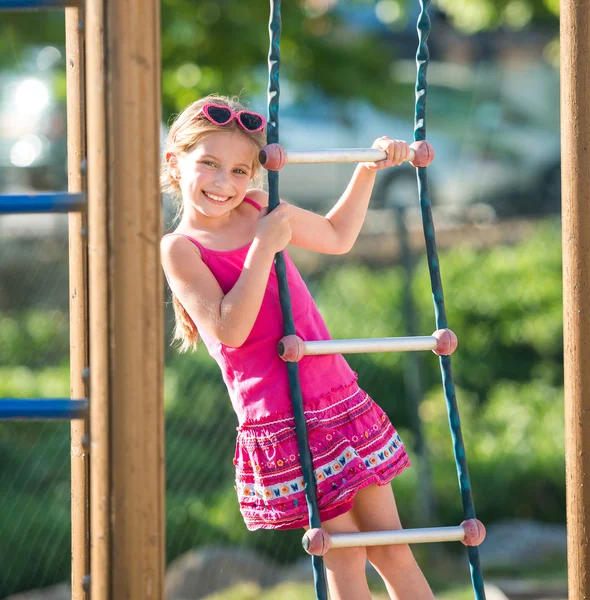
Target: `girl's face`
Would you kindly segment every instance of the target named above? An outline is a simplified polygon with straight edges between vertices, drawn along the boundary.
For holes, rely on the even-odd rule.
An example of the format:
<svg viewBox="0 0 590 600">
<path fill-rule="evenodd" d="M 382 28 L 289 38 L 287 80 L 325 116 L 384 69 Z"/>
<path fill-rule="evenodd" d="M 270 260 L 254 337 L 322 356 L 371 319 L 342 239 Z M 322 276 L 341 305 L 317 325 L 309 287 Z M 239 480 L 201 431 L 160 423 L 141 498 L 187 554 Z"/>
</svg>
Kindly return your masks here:
<svg viewBox="0 0 590 600">
<path fill-rule="evenodd" d="M 178 168 L 179 182 L 186 210 L 191 208 L 208 217 L 214 218 L 226 215 L 242 202 L 254 173 L 253 166 L 257 150 L 253 143 L 248 140 L 244 134 L 234 131 L 218 131 L 210 134 L 192 148 L 190 152 L 178 157 Z"/>
</svg>

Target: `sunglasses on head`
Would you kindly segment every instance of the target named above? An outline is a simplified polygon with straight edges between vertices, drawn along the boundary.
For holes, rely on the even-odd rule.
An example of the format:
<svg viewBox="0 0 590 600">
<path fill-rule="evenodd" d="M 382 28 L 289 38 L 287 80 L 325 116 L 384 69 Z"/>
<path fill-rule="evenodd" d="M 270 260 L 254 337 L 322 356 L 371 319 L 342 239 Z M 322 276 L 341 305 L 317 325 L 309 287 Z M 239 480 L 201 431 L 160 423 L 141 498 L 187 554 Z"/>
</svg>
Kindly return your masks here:
<svg viewBox="0 0 590 600">
<path fill-rule="evenodd" d="M 246 131 L 252 133 L 260 131 L 265 128 L 266 120 L 262 115 L 245 110 L 241 110 L 237 113 L 226 106 L 209 103 L 203 106 L 194 118 L 196 118 L 202 114 L 212 123 L 221 126 L 227 125 L 235 118 L 239 125 Z"/>
</svg>

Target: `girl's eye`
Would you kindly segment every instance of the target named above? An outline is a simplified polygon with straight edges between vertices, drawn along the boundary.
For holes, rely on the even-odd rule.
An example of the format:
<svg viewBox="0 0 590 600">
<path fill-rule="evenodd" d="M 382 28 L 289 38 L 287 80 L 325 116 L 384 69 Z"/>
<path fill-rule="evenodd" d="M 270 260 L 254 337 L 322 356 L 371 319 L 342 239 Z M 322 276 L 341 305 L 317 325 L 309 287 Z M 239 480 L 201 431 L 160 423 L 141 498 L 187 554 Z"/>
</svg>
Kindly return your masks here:
<svg viewBox="0 0 590 600">
<path fill-rule="evenodd" d="M 245 170 L 241 169 L 236 169 L 235 172 L 240 175 L 247 175 L 247 172 Z"/>
<path fill-rule="evenodd" d="M 214 167 L 216 166 L 214 162 L 209 160 L 205 160 L 203 161 L 202 161 L 205 165 Z"/>
</svg>

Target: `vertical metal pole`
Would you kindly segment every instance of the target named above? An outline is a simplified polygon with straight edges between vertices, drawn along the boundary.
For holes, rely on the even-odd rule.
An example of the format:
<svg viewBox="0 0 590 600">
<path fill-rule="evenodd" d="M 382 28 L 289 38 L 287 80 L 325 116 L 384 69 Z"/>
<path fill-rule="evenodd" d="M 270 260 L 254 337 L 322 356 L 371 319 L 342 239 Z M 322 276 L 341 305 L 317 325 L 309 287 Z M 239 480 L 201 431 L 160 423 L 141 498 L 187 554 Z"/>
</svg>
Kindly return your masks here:
<svg viewBox="0 0 590 600">
<path fill-rule="evenodd" d="M 587 58 L 590 51 L 590 0 L 561 0 L 561 79 L 562 209 L 564 335 L 564 371 L 566 470 L 568 549 L 568 597 L 572 600 L 590 599 L 590 552 L 588 532 L 590 520 L 590 370 L 588 363 L 590 356 L 590 163 L 589 159 L 590 129 L 590 65 Z"/>
<path fill-rule="evenodd" d="M 158 246 L 162 233 L 159 175 L 160 87 L 160 0 L 128 0 L 124 2 L 89 0 L 87 33 L 89 133 L 89 232 L 91 348 L 92 551 L 91 560 L 91 600 L 130 598 L 163 600 L 165 571 L 163 361 L 163 286 Z"/>
<path fill-rule="evenodd" d="M 85 373 L 88 363 L 87 267 L 86 234 L 87 221 L 85 212 L 69 213 L 69 276 L 70 298 L 70 394 L 72 398 L 88 398 Z M 68 188 L 70 192 L 81 192 L 84 188 L 84 176 L 81 163 L 86 159 L 84 87 L 84 65 L 83 10 L 78 8 L 67 8 L 65 12 L 66 32 L 67 117 L 68 169 Z M 73 420 L 71 424 L 71 513 L 72 535 L 72 600 L 86 600 L 85 579 L 89 572 L 89 501 L 88 457 L 86 447 L 88 428 L 88 420 Z"/>
</svg>

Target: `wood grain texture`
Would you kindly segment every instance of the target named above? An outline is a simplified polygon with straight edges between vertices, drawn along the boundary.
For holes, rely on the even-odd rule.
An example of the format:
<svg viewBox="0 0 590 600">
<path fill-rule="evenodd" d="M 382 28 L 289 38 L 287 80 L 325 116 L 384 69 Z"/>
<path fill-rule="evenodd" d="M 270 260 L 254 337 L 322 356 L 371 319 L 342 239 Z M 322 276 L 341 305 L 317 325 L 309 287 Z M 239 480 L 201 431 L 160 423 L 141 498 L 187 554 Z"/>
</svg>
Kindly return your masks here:
<svg viewBox="0 0 590 600">
<path fill-rule="evenodd" d="M 88 169 L 88 257 L 89 291 L 90 379 L 90 475 L 91 575 L 91 597 L 95 600 L 111 600 L 112 583 L 111 579 L 110 478 L 110 392 L 111 376 L 109 368 L 110 338 L 108 282 L 109 247 L 108 243 L 107 164 L 106 79 L 104 4 L 105 0 L 88 0 L 86 6 L 85 24 L 86 52 L 86 86 Z"/>
<path fill-rule="evenodd" d="M 72 399 L 88 398 L 88 391 L 84 371 L 88 366 L 88 327 L 86 227 L 87 220 L 85 211 L 68 214 L 69 234 L 70 357 L 70 395 Z M 85 185 L 82 163 L 86 159 L 84 85 L 84 40 L 83 31 L 80 27 L 83 19 L 83 11 L 78 8 L 67 8 L 65 12 L 66 38 L 67 113 L 68 187 L 69 192 L 83 192 Z M 82 583 L 90 568 L 89 527 L 89 464 L 85 444 L 88 432 L 88 420 L 73 420 L 71 424 L 71 514 L 72 536 L 72 567 L 71 572 L 72 600 L 87 600 L 87 594 Z"/>
<path fill-rule="evenodd" d="M 109 283 L 111 306 L 110 324 L 111 348 L 110 352 L 112 435 L 111 467 L 112 487 L 112 549 L 113 593 L 115 598 L 163 599 L 164 595 L 164 547 L 165 531 L 164 508 L 163 321 L 163 286 L 159 255 L 159 242 L 162 232 L 159 175 L 160 148 L 159 144 L 160 102 L 160 6 L 157 0 L 130 0 L 109 3 L 107 9 L 107 62 L 109 66 L 107 96 L 108 123 L 109 241 L 110 246 Z"/>
<path fill-rule="evenodd" d="M 91 595 L 94 600 L 127 599 L 164 599 L 165 494 L 164 465 L 163 366 L 163 285 L 159 257 L 159 240 L 162 233 L 159 176 L 160 68 L 160 0 L 129 0 L 125 2 L 87 0 L 87 61 L 90 317 L 91 351 Z"/>
<path fill-rule="evenodd" d="M 566 463 L 569 595 L 570 600 L 580 600 L 590 598 L 588 526 L 590 522 L 590 263 L 590 64 L 588 60 L 590 49 L 590 0 L 561 0 L 561 82 L 563 263 L 565 412 L 566 434 Z"/>
</svg>

